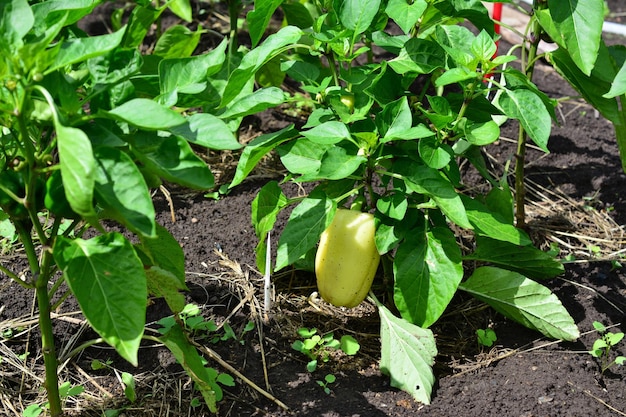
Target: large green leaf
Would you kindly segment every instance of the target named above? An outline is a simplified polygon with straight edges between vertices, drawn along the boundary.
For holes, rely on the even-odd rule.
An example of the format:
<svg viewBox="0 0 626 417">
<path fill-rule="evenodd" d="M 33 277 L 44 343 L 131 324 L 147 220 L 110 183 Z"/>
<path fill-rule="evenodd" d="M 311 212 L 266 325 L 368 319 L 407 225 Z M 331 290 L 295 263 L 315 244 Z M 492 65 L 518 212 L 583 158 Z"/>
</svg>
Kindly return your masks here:
<svg viewBox="0 0 626 417">
<path fill-rule="evenodd" d="M 144 98 L 135 98 L 109 111 L 108 114 L 115 118 L 126 122 L 141 129 L 152 130 L 165 130 L 169 128 L 183 124 L 187 121 L 182 115 L 152 100 Z"/>
<path fill-rule="evenodd" d="M 295 262 L 304 255 L 318 243 L 321 233 L 330 225 L 336 209 L 336 203 L 327 197 L 323 192 L 313 191 L 310 195 L 302 200 L 299 205 L 294 208 L 284 229 L 279 239 L 276 260 L 276 265 L 275 270 L 277 271 Z"/>
<path fill-rule="evenodd" d="M 398 24 L 405 34 L 409 34 L 412 28 L 417 24 L 423 13 L 429 4 L 424 0 L 416 0 L 412 2 L 409 2 L 405 0 L 390 0 L 385 9 L 386 14 Z"/>
<path fill-rule="evenodd" d="M 560 48 L 552 52 L 549 56 L 551 61 L 555 68 L 570 84 L 575 89 L 583 96 L 585 100 L 597 109 L 602 115 L 613 123 L 619 123 L 620 119 L 620 110 L 617 102 L 615 99 L 608 97 L 608 93 L 611 89 L 611 84 L 617 74 L 617 70 L 607 48 L 603 46 L 599 51 L 598 62 L 598 67 L 593 70 L 589 76 L 584 74 L 575 64 L 567 53 Z"/>
<path fill-rule="evenodd" d="M 368 160 L 365 157 L 358 154 L 358 149 L 354 146 L 350 144 L 343 146 L 330 146 L 324 153 L 321 160 L 319 168 L 316 172 L 311 172 L 302 176 L 298 181 L 314 181 L 327 179 L 330 180 L 338 180 L 346 178 L 352 174 L 363 164 Z"/>
<path fill-rule="evenodd" d="M 111 34 L 81 38 L 77 38 L 64 42 L 59 51 L 54 62 L 46 71 L 46 74 L 69 65 L 87 60 L 87 59 L 106 54 L 119 46 L 125 33 L 125 29 L 121 29 Z"/>
<path fill-rule="evenodd" d="M 158 135 L 154 132 L 136 132 L 131 139 L 133 154 L 152 171 L 167 180 L 193 189 L 206 190 L 214 187 L 214 177 L 206 163 L 195 154 L 185 139 L 177 136 L 163 137 Z"/>
<path fill-rule="evenodd" d="M 230 105 L 224 113 L 220 114 L 221 119 L 242 117 L 258 113 L 269 108 L 275 107 L 283 103 L 287 99 L 287 95 L 280 88 L 274 87 L 270 87 L 260 89 L 247 96 L 243 97 Z"/>
<path fill-rule="evenodd" d="M 468 218 L 478 235 L 486 236 L 494 239 L 508 242 L 522 246 L 531 245 L 532 242 L 526 233 L 512 224 L 503 216 L 490 210 L 484 205 L 478 201 L 467 196 L 462 196 L 461 198 L 465 206 Z"/>
<path fill-rule="evenodd" d="M 439 318 L 452 299 L 463 276 L 461 253 L 454 235 L 449 229 L 438 227 L 427 231 L 413 230 L 399 246 L 394 259 L 394 298 L 395 304 L 404 319 L 422 327 L 429 327 Z"/>
<path fill-rule="evenodd" d="M 445 67 L 445 53 L 441 46 L 435 42 L 418 38 L 411 38 L 406 43 L 397 57 L 388 62 L 393 70 L 399 74 L 413 73 L 424 74 L 430 73 L 436 69 Z"/>
<path fill-rule="evenodd" d="M 243 87 L 254 78 L 254 73 L 265 64 L 276 56 L 288 45 L 293 44 L 299 40 L 303 32 L 298 28 L 291 26 L 286 26 L 276 33 L 269 36 L 262 44 L 255 48 L 245 55 L 240 64 L 231 74 L 225 87 L 221 103 L 222 108 L 227 106 L 234 98 L 238 96 Z"/>
<path fill-rule="evenodd" d="M 170 10 L 179 17 L 188 22 L 192 22 L 192 8 L 189 0 L 170 0 L 167 4 Z"/>
<path fill-rule="evenodd" d="M 73 210 L 84 218 L 92 218 L 95 214 L 93 203 L 96 169 L 96 163 L 90 140 L 81 129 L 63 126 L 55 117 L 55 127 L 57 138 L 57 146 L 63 180 L 63 184 L 68 201 Z"/>
<path fill-rule="evenodd" d="M 178 93 L 186 93 L 191 94 L 202 91 L 206 86 L 207 77 L 217 73 L 222 66 L 225 60 L 225 52 L 227 44 L 225 39 L 215 48 L 208 53 L 192 57 L 169 59 L 164 59 L 160 61 L 158 67 L 160 92 L 162 96 L 173 96 L 177 98 Z M 170 104 L 174 105 L 176 102 Z"/>
<path fill-rule="evenodd" d="M 600 46 L 604 14 L 604 0 L 548 0 L 548 8 L 552 18 L 552 22 L 559 35 L 552 39 L 566 49 L 570 56 L 583 73 L 589 75 L 594 67 Z"/>
<path fill-rule="evenodd" d="M 271 18 L 275 11 L 281 4 L 284 0 L 255 0 L 254 5 L 254 9 L 249 12 L 246 17 L 246 20 L 248 24 L 249 32 L 252 43 L 252 47 L 255 47 L 261 39 L 263 35 L 268 27 Z"/>
<path fill-rule="evenodd" d="M 158 39 L 153 52 L 154 55 L 162 57 L 165 59 L 176 58 L 183 58 L 191 56 L 198 44 L 201 36 L 204 32 L 200 27 L 196 31 L 192 31 L 184 25 L 173 25 L 166 30 Z"/>
<path fill-rule="evenodd" d="M 528 327 L 539 331 L 549 337 L 571 341 L 576 340 L 579 336 L 579 331 L 573 319 L 555 295 L 546 287 L 518 273 L 493 267 L 481 267 L 476 269 L 470 278 L 458 287 L 487 303 L 500 313 Z"/>
<path fill-rule="evenodd" d="M 547 153 L 549 152 L 547 145 L 551 130 L 551 120 L 550 115 L 544 103 L 539 96 L 530 90 L 524 89 L 517 89 L 515 90 L 508 90 L 499 97 L 498 104 L 507 116 L 518 120 L 535 144 Z"/>
<path fill-rule="evenodd" d="M 611 98 L 622 95 L 626 94 L 626 63 L 624 63 L 616 75 L 614 80 L 611 85 L 611 88 L 608 93 L 604 94 L 603 97 L 607 98 Z"/>
<path fill-rule="evenodd" d="M 174 134 L 182 137 L 188 141 L 207 148 L 217 150 L 234 150 L 239 149 L 243 146 L 237 140 L 233 132 L 224 121 L 213 115 L 208 113 L 197 113 L 187 117 L 187 123 L 175 126 L 169 129 Z"/>
<path fill-rule="evenodd" d="M 151 197 L 143 176 L 131 158 L 125 153 L 115 148 L 103 148 L 95 149 L 96 165 L 96 175 L 95 190 L 98 202 L 104 207 L 106 216 L 114 219 L 123 224 L 130 230 L 140 235 L 148 237 L 156 237 L 155 220 L 155 212 Z"/>
<path fill-rule="evenodd" d="M 28 33 L 35 23 L 34 15 L 29 5 L 27 0 L 2 0 L 0 4 L 0 50 L 9 57 L 14 56 L 23 44 L 22 38 Z"/>
<path fill-rule="evenodd" d="M 57 237 L 53 250 L 56 263 L 62 271 L 69 286 L 76 298 L 87 320 L 97 333 L 125 359 L 137 367 L 138 362 L 137 355 L 145 324 L 147 296 L 146 276 L 141 262 L 129 241 L 120 233 L 110 233 L 87 240 L 79 239 L 70 240 L 61 236 Z"/>
<path fill-rule="evenodd" d="M 291 125 L 276 132 L 262 135 L 251 141 L 244 149 L 240 157 L 233 180 L 229 186 L 231 188 L 241 183 L 249 174 L 260 160 L 278 145 L 295 137 L 298 134 L 293 125 Z"/>
<path fill-rule="evenodd" d="M 432 390 L 435 382 L 435 377 L 432 369 L 437 353 L 436 342 L 433 334 L 430 330 L 421 328 L 395 316 L 385 307 L 378 304 L 381 326 L 380 334 L 381 340 L 381 355 L 380 366 L 381 372 L 390 376 L 392 386 L 399 388 L 412 395 L 415 400 L 426 404 L 430 404 Z"/>
<path fill-rule="evenodd" d="M 381 0 L 343 0 L 339 9 L 339 17 L 342 24 L 347 28 L 354 32 L 355 36 L 364 32 L 370 27 L 380 8 Z"/>
<path fill-rule="evenodd" d="M 469 220 L 461 198 L 457 193 L 453 185 L 436 170 L 429 167 L 403 161 L 401 164 L 394 166 L 394 170 L 403 175 L 407 186 L 410 190 L 420 194 L 426 195 L 433 199 L 441 211 L 459 226 L 471 230 L 473 226 Z"/>
<path fill-rule="evenodd" d="M 325 145 L 336 144 L 343 140 L 347 140 L 351 137 L 348 129 L 345 124 L 338 121 L 328 121 L 316 126 L 311 129 L 302 131 L 301 134 L 308 139 L 316 144 Z"/>
<path fill-rule="evenodd" d="M 476 237 L 477 247 L 475 252 L 470 255 L 465 257 L 466 260 L 472 260 L 493 263 L 505 269 L 515 271 L 532 278 L 543 279 L 551 278 L 561 274 L 564 272 L 563 264 L 550 255 L 532 246 L 520 246 L 505 242 L 484 237 Z"/>
</svg>

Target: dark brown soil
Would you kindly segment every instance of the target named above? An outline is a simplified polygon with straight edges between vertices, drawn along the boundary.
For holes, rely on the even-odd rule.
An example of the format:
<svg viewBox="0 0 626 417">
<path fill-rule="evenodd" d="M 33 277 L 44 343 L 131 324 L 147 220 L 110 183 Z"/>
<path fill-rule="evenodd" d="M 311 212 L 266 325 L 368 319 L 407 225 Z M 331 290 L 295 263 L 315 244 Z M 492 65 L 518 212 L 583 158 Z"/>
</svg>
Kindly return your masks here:
<svg viewBox="0 0 626 417">
<path fill-rule="evenodd" d="M 238 378 L 235 387 L 226 388 L 225 398 L 219 405 L 219 416 L 308 416 L 343 417 L 466 416 L 533 417 L 626 415 L 625 367 L 601 373 L 598 361 L 587 353 L 597 336 L 591 324 L 596 321 L 615 326 L 611 331 L 626 331 L 626 274 L 605 258 L 620 259 L 619 253 L 595 253 L 589 246 L 623 245 L 622 226 L 626 221 L 626 175 L 622 171 L 612 126 L 581 101 L 567 101 L 560 107 L 560 125 L 553 127 L 549 155 L 530 150 L 527 162 L 527 174 L 544 195 L 554 191 L 553 198 L 541 199 L 538 192 L 529 192 L 527 206 L 538 244 L 547 247 L 546 232 L 539 229 L 560 220 L 571 223 L 569 213 L 579 211 L 580 224 L 569 224 L 566 230 L 570 235 L 583 235 L 583 239 L 562 235 L 561 255 L 573 255 L 580 261 L 566 264 L 566 274 L 547 283 L 571 313 L 583 336 L 576 343 L 556 343 L 520 326 L 460 294 L 433 330 L 437 336 L 439 354 L 435 368 L 438 380 L 430 407 L 415 403 L 409 395 L 394 388 L 379 370 L 378 315 L 370 303 L 353 310 L 340 310 L 308 303 L 307 298 L 315 289 L 311 274 L 286 272 L 272 277 L 277 293 L 268 324 L 261 324 L 262 282 L 255 266 L 255 237 L 250 220 L 250 203 L 267 178 L 247 181 L 217 201 L 173 189 L 175 223 L 162 193 L 154 195 L 159 220 L 181 243 L 186 255 L 190 290 L 188 300 L 202 307 L 204 316 L 220 323 L 227 319 L 238 336 L 249 319 L 255 321 L 258 327 L 241 339 L 206 344 L 220 354 L 223 359 L 289 407 L 289 412 L 263 397 Z M 189 409 L 189 399 L 199 396 L 174 360 L 163 349 L 146 344 L 140 353 L 139 370 L 126 365 L 107 347 L 91 347 L 65 365 L 61 378 L 84 384 L 88 391 L 100 397 L 67 403 L 69 415 L 101 415 L 105 409 L 125 408 L 124 416 L 188 415 L 201 416 L 209 415 L 205 408 Z M 290 347 L 300 326 L 335 332 L 335 337 L 351 333 L 363 346 L 355 357 L 336 357 L 312 374 L 305 370 L 306 358 Z M 40 383 L 29 377 L 22 386 L 21 373 L 5 359 L 0 364 L 0 392 L 2 403 L 15 405 L 0 412 L 12 416 L 37 398 Z M 0 276 L 0 319 L 4 326 L 9 319 L 30 314 L 33 296 Z M 139 399 L 130 406 L 113 372 L 91 371 L 90 361 L 112 359 L 114 368 L 137 375 Z M 29 350 L 26 367 L 42 370 L 36 328 L 30 334 L 0 341 L 19 354 Z M 576 94 L 549 69 L 540 67 L 535 82 L 553 98 Z M 512 122 L 503 128 L 503 139 L 487 150 L 501 163 L 512 156 L 515 147 L 505 139 L 517 137 L 517 128 Z M 57 346 L 62 350 L 83 326 L 61 319 L 56 322 Z M 474 336 L 475 329 L 492 327 L 499 337 L 493 350 L 479 347 Z M 255 130 L 275 129 L 282 123 L 274 112 L 267 112 L 249 121 Z M 612 224 L 616 226 L 602 235 L 615 237 L 606 242 L 584 239 L 585 232 Z M 149 324 L 168 314 L 158 299 L 149 309 Z M 316 382 L 331 372 L 338 378 L 327 395 Z M 21 262 L 19 254 L 0 258 L 3 263 Z M 620 0 L 608 1 L 613 11 L 624 11 Z M 583 224 L 583 220 L 609 218 L 606 223 Z M 626 355 L 625 341 L 615 349 L 615 354 Z M 548 200 L 555 203 L 545 211 L 535 210 Z M 297 194 L 299 188 L 286 185 L 286 193 Z M 94 337 L 88 330 L 78 338 L 83 341 Z M 588 242 L 586 254 L 581 253 L 581 242 Z M 69 301 L 62 311 L 75 309 Z M 555 196 L 565 195 L 571 205 Z M 209 365 L 224 371 L 212 360 Z M 114 395 L 107 400 L 103 390 Z M 221 182 L 227 182 L 227 171 Z"/>
</svg>

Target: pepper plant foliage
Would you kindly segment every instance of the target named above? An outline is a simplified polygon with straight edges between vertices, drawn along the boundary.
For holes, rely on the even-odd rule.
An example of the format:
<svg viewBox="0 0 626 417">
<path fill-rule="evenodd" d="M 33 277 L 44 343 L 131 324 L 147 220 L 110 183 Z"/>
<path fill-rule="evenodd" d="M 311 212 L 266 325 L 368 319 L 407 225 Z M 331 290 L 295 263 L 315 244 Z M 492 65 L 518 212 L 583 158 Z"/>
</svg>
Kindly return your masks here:
<svg viewBox="0 0 626 417">
<path fill-rule="evenodd" d="M 487 168 L 480 149 L 499 139 L 501 120 L 516 119 L 537 145 L 546 151 L 556 102 L 537 89 L 527 74 L 507 64 L 518 59 L 513 54 L 496 56 L 493 24 L 485 7 L 479 0 L 375 0 L 321 0 L 304 3 L 255 1 L 255 8 L 270 13 L 282 5 L 287 24 L 299 25 L 305 33 L 280 67 L 312 97 L 313 112 L 300 130 L 292 126 L 257 138 L 244 149 L 231 187 L 240 183 L 265 153 L 275 150 L 290 174 L 286 180 L 317 184 L 306 198 L 287 199 L 276 181 L 265 185 L 253 203 L 252 218 L 259 241 L 257 252 L 259 269 L 265 270 L 266 239 L 281 209 L 295 205 L 278 243 L 275 271 L 291 265 L 309 266 L 321 233 L 331 222 L 337 208 L 355 202 L 377 218 L 376 246 L 384 259 L 385 273 L 393 276 L 393 300 L 401 319 L 379 304 L 381 316 L 381 369 L 389 374 L 393 385 L 409 391 L 416 399 L 428 404 L 434 379 L 431 368 L 437 351 L 430 327 L 439 318 L 459 289 L 485 301 L 503 314 L 552 338 L 574 340 L 580 335 L 577 326 L 557 298 L 538 281 L 563 273 L 562 264 L 533 246 L 527 233 L 514 225 L 514 204 L 506 176 L 496 179 Z M 470 163 L 483 177 L 490 190 L 483 194 L 468 191 L 462 180 L 460 163 Z M 579 19 L 578 10 L 556 1 L 547 3 L 555 19 Z M 454 233 L 458 228 L 474 232 L 476 250 L 464 255 Z M 567 39 L 570 31 L 584 31 L 582 26 L 552 28 Z M 464 262 L 483 264 L 464 280 Z M 374 47 L 385 51 L 381 63 L 371 60 Z M 486 82 L 485 74 L 494 74 L 492 85 Z M 566 44 L 560 55 L 571 56 Z M 460 22 L 469 22 L 476 30 L 470 30 Z"/>
<path fill-rule="evenodd" d="M 31 272 L 22 278 L 12 265 L 1 263 L 0 271 L 20 285 L 37 293 L 50 414 L 57 417 L 62 411 L 58 388 L 57 365 L 50 314 L 52 299 L 66 283 L 92 328 L 125 359 L 136 366 L 138 349 L 143 336 L 148 295 L 164 297 L 177 318 L 184 306 L 185 271 L 183 250 L 165 228 L 156 223 L 150 188 L 159 186 L 162 180 L 203 191 L 215 186 L 209 166 L 193 151 L 191 145 L 219 150 L 240 148 L 235 133 L 243 116 L 283 101 L 285 95 L 276 87 L 254 94 L 254 77 L 260 67 L 300 38 L 300 30 L 292 27 L 273 35 L 247 55 L 236 51 L 227 52 L 228 39 L 218 42 L 210 52 L 191 57 L 202 31 L 194 34 L 181 25 L 170 28 L 157 40 L 153 55 L 143 55 L 139 48 L 151 26 L 168 6 L 188 20 L 189 2 L 180 0 L 155 8 L 149 0 L 129 5 L 129 22 L 109 34 L 88 37 L 75 24 L 102 2 L 89 0 L 53 0 L 31 4 L 26 0 L 0 0 L 0 215 L 11 222 L 27 256 Z M 210 409 L 215 410 L 222 393 L 217 382 L 230 381 L 205 365 L 178 323 L 160 338 L 189 372 Z M 133 241 L 120 232 L 108 231 L 112 221 L 136 235 Z"/>
</svg>

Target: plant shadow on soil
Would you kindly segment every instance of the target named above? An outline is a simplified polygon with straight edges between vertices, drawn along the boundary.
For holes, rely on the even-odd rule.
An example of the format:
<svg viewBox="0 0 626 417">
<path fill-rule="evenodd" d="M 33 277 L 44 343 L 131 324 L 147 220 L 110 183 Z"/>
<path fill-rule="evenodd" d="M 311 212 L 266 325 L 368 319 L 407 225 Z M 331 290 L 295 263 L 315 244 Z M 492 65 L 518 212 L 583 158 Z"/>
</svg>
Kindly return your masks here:
<svg viewBox="0 0 626 417">
<path fill-rule="evenodd" d="M 368 302 L 354 310 L 336 309 L 308 298 L 315 289 L 314 277 L 307 273 L 289 272 L 274 276 L 275 300 L 268 323 L 262 321 L 262 277 L 256 272 L 254 251 L 256 240 L 250 220 L 250 203 L 270 175 L 266 171 L 218 200 L 172 190 L 174 223 L 170 206 L 161 193 L 155 193 L 158 221 L 176 237 L 185 250 L 190 291 L 186 299 L 202 307 L 203 316 L 221 323 L 227 320 L 238 336 L 249 320 L 256 322 L 256 329 L 239 339 L 206 344 L 236 369 L 289 407 L 287 412 L 239 379 L 234 387 L 226 387 L 224 400 L 219 403 L 219 415 L 228 416 L 396 416 L 609 416 L 626 414 L 625 369 L 615 368 L 601 375 L 598 362 L 587 353 L 597 336 L 592 327 L 593 320 L 614 326 L 610 331 L 625 331 L 626 274 L 608 261 L 594 261 L 610 256 L 618 260 L 625 239 L 621 225 L 626 222 L 626 176 L 622 171 L 612 126 L 581 101 L 569 101 L 560 106 L 560 125 L 554 126 L 548 155 L 530 150 L 527 161 L 527 175 L 533 187 L 528 196 L 531 231 L 538 245 L 546 249 L 551 241 L 559 244 L 561 255 L 572 254 L 579 262 L 567 263 L 564 276 L 547 282 L 577 322 L 583 336 L 575 343 L 557 343 L 506 319 L 483 305 L 459 293 L 440 321 L 433 326 L 439 350 L 436 367 L 437 383 L 430 406 L 419 405 L 407 394 L 395 388 L 379 369 L 379 322 L 374 306 Z M 106 409 L 119 409 L 127 416 L 182 415 L 209 416 L 205 407 L 189 411 L 191 399 L 199 397 L 181 368 L 166 350 L 146 344 L 141 350 L 139 369 L 122 362 L 112 350 L 101 346 L 90 347 L 64 365 L 60 378 L 84 385 L 93 398 L 70 400 L 65 404 L 68 415 L 99 416 Z M 0 394 L 5 415 L 12 415 L 35 400 L 41 400 L 41 366 L 37 328 L 30 333 L 1 341 L 4 352 L 31 353 L 25 363 L 32 373 L 22 382 L 22 373 L 7 356 L 0 364 Z M 338 355 L 311 374 L 304 369 L 308 359 L 291 348 L 299 327 L 314 327 L 324 332 L 355 335 L 362 349 L 354 358 Z M 0 322 L 9 327 L 11 319 L 30 315 L 33 295 L 0 276 Z M 79 315 L 55 321 L 56 343 L 60 350 L 96 336 L 82 324 Z M 139 399 L 133 405 L 126 400 L 114 370 L 92 371 L 91 360 L 112 361 L 111 368 L 135 374 Z M 548 68 L 539 69 L 534 82 L 552 97 L 574 96 L 574 92 Z M 511 123 L 503 127 L 502 140 L 486 149 L 500 163 L 513 155 L 514 145 L 504 139 L 517 137 L 517 127 Z M 475 329 L 493 327 L 498 337 L 494 349 L 478 347 Z M 276 112 L 266 112 L 251 121 L 253 130 L 278 129 Z M 156 300 L 148 307 L 148 327 L 169 313 L 163 301 Z M 328 395 L 315 383 L 331 372 L 338 378 Z M 24 262 L 18 253 L 14 257 L 4 256 L 2 262 Z M 77 306 L 66 301 L 62 312 L 75 311 Z M 626 355 L 625 342 L 614 349 L 616 354 Z M 292 195 L 302 191 L 292 184 L 285 187 Z M 287 214 L 282 212 L 277 228 L 285 224 Z M 385 299 L 381 286 L 374 288 Z M 601 252 L 590 249 L 597 244 Z"/>
</svg>

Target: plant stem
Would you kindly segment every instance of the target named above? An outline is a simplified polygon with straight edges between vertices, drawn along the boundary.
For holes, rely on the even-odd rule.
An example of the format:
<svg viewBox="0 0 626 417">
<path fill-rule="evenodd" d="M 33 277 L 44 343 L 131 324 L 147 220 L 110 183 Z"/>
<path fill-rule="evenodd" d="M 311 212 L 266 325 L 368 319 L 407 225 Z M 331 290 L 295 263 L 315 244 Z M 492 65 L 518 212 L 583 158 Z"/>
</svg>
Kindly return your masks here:
<svg viewBox="0 0 626 417">
<path fill-rule="evenodd" d="M 525 220 L 525 197 L 526 193 L 524 181 L 525 169 L 524 171 L 527 137 L 527 133 L 520 123 L 519 128 L 516 156 L 515 175 L 515 197 L 516 203 L 515 211 L 516 227 L 524 229 L 526 225 Z M 525 68 L 526 75 L 529 81 L 532 81 L 535 65 L 537 55 L 538 45 L 540 41 L 542 29 L 537 19 L 533 17 L 530 29 L 530 33 L 531 41 Z M 538 5 L 536 1 L 535 7 L 545 7 L 545 5 Z"/>
<path fill-rule="evenodd" d="M 57 417 L 62 415 L 62 409 L 60 396 L 58 386 L 58 363 L 55 350 L 51 316 L 50 315 L 50 303 L 47 286 L 49 275 L 52 254 L 48 251 L 44 250 L 40 267 L 39 260 L 33 242 L 29 228 L 25 227 L 22 223 L 18 221 L 15 226 L 26 253 L 36 290 L 36 294 L 39 313 L 39 322 L 45 370 L 45 381 L 44 385 L 47 392 L 50 413 L 51 417 Z"/>
</svg>

